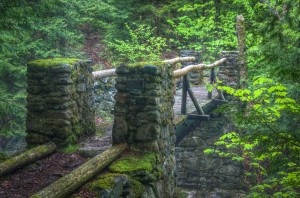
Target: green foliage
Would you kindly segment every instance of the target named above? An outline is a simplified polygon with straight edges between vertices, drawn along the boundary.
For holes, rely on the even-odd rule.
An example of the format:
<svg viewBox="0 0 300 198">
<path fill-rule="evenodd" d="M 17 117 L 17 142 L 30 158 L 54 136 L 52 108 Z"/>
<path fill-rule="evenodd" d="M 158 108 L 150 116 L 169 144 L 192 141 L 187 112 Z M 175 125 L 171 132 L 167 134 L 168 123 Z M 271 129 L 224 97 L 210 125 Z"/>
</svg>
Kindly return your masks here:
<svg viewBox="0 0 300 198">
<path fill-rule="evenodd" d="M 131 63 L 143 61 L 155 61 L 159 60 L 163 50 L 166 46 L 166 39 L 152 35 L 154 30 L 150 26 L 144 25 L 140 25 L 134 30 L 130 28 L 128 24 L 126 24 L 126 27 L 129 32 L 130 40 L 115 40 L 115 42 L 109 42 L 108 45 L 109 46 L 116 51 L 118 55 L 119 61 L 117 59 L 117 63 L 125 63 L 123 62 Z"/>
<path fill-rule="evenodd" d="M 11 136 L 17 134 L 25 133 L 25 118 L 26 114 L 25 101 L 26 95 L 25 91 L 26 85 L 26 63 L 30 60 L 39 58 L 52 57 L 73 56 L 80 54 L 73 48 L 79 48 L 82 41 L 82 35 L 79 31 L 79 27 L 75 29 L 76 20 L 70 16 L 66 7 L 66 1 L 60 0 L 51 1 L 49 0 L 42 0 L 34 3 L 26 1 L 22 5 L 16 2 L 8 6 L 4 5 L 5 8 L 1 7 L 0 20 L 0 89 L 1 93 L 0 112 L 0 134 L 3 136 Z"/>
<path fill-rule="evenodd" d="M 8 157 L 5 153 L 1 152 L 0 153 L 0 163 L 1 163 L 8 159 Z"/>
<path fill-rule="evenodd" d="M 127 177 L 126 175 L 110 173 L 102 175 L 101 175 L 97 180 L 89 184 L 88 185 L 88 189 L 92 191 L 96 192 L 100 189 L 113 189 L 115 185 L 116 176 L 117 177 L 121 177 L 119 176 Z"/>
<path fill-rule="evenodd" d="M 229 94 L 239 98 L 242 108 L 235 109 L 231 109 L 230 115 L 236 115 L 235 119 L 236 123 L 240 130 L 238 133 L 233 132 L 223 135 L 215 144 L 215 148 L 205 150 L 205 154 L 216 154 L 223 157 L 227 157 L 233 160 L 243 162 L 245 169 L 245 180 L 251 188 L 251 193 L 248 197 L 266 197 L 270 196 L 279 197 L 295 197 L 299 196 L 300 178 L 300 142 L 299 119 L 300 107 L 295 100 L 289 98 L 286 87 L 270 79 L 261 77 L 255 79 L 252 85 L 247 89 L 242 89 L 235 90 L 229 87 L 218 86 L 218 88 L 224 90 Z"/>
<path fill-rule="evenodd" d="M 254 55 L 258 55 L 262 56 L 261 66 L 266 67 L 270 72 L 273 75 L 283 82 L 290 82 L 288 81 L 297 82 L 299 79 L 300 71 L 299 67 L 300 57 L 299 43 L 300 39 L 300 33 L 299 35 L 300 28 L 299 24 L 300 20 L 299 16 L 300 14 L 300 1 L 289 0 L 277 1 L 274 0 L 262 3 L 257 3 L 256 8 L 254 6 L 255 12 L 264 11 L 264 16 L 260 15 L 256 16 L 254 25 L 256 26 L 258 30 L 256 38 L 259 42 L 258 52 Z"/>
<path fill-rule="evenodd" d="M 82 147 L 80 145 L 76 144 L 68 144 L 66 147 L 62 148 L 62 152 L 67 153 L 65 154 L 70 154 L 74 153 L 80 149 Z"/>
<path fill-rule="evenodd" d="M 21 105 L 24 101 L 26 95 L 23 90 L 19 92 L 14 95 L 6 92 L 7 91 L 1 90 L 1 85 L 0 87 L 0 135 L 3 136 L 11 136 L 15 134 L 24 134 L 24 130 L 26 111 L 25 106 Z"/>
<path fill-rule="evenodd" d="M 192 3 L 186 4 L 178 10 L 184 14 L 176 20 L 170 20 L 168 21 L 174 29 L 174 30 L 180 37 L 180 41 L 181 43 L 179 47 L 182 49 L 193 49 L 202 51 L 205 59 L 210 60 L 214 60 L 218 52 L 222 51 L 222 49 L 235 49 L 237 44 L 235 33 L 235 17 L 237 16 L 237 12 L 233 10 L 229 11 L 225 9 L 220 10 L 220 5 L 213 1 L 207 1 L 204 3 Z"/>
</svg>

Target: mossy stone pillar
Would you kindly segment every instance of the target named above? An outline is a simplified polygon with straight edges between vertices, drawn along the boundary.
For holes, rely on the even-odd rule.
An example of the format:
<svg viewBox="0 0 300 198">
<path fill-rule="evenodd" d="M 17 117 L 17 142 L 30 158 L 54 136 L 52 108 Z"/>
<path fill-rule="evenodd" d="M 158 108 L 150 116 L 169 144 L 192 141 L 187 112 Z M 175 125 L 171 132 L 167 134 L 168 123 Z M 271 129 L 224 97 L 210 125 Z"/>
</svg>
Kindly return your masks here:
<svg viewBox="0 0 300 198">
<path fill-rule="evenodd" d="M 221 80 L 223 85 L 229 86 L 233 88 L 238 88 L 238 87 L 240 83 L 240 75 L 238 63 L 238 52 L 236 51 L 222 51 L 220 55 L 220 58 L 226 58 L 226 60 L 221 66 L 220 64 L 218 75 L 219 80 Z"/>
<path fill-rule="evenodd" d="M 174 99 L 172 90 L 173 86 L 173 72 L 172 65 L 160 62 L 154 63 L 140 63 L 135 65 L 125 66 L 120 66 L 115 70 L 118 75 L 116 79 L 116 86 L 117 92 L 115 96 L 116 103 L 114 109 L 114 113 L 115 117 L 113 129 L 113 143 L 116 144 L 125 142 L 129 144 L 131 150 L 144 153 L 150 152 L 154 153 L 159 157 L 155 169 L 161 171 L 155 183 L 153 191 L 156 192 L 156 197 L 174 197 L 174 192 L 175 180 L 174 176 L 175 164 L 175 133 L 173 123 L 174 114 L 173 109 Z"/>
<path fill-rule="evenodd" d="M 95 129 L 94 114 L 95 114 L 93 90 L 93 80 L 91 64 L 89 61 L 84 61 L 77 59 L 54 58 L 34 61 L 28 63 L 27 76 L 27 80 L 28 86 L 27 90 L 28 94 L 27 99 L 27 118 L 26 122 L 27 132 L 26 140 L 28 144 L 34 145 L 44 143 L 48 141 L 52 141 L 59 145 L 67 145 L 65 144 L 76 142 L 78 138 L 84 135 L 94 133 Z"/>
</svg>

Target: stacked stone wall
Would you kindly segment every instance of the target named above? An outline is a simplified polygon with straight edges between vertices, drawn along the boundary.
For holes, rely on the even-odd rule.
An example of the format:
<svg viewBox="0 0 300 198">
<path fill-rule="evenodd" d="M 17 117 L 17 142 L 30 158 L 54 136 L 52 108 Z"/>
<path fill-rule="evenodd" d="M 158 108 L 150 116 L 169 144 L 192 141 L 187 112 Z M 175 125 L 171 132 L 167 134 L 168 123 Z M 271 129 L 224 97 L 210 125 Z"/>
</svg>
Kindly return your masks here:
<svg viewBox="0 0 300 198">
<path fill-rule="evenodd" d="M 27 131 L 26 141 L 30 144 L 41 144 L 48 141 L 52 141 L 60 145 L 64 145 L 75 142 L 80 137 L 84 135 L 94 133 L 95 130 L 94 115 L 95 110 L 94 105 L 92 68 L 90 62 L 76 59 L 49 59 L 45 60 L 31 61 L 28 65 L 27 81 L 28 85 L 27 108 L 28 110 L 26 123 Z"/>
<path fill-rule="evenodd" d="M 220 58 L 226 58 L 226 62 L 219 66 L 218 79 L 221 80 L 223 85 L 229 86 L 233 88 L 238 88 L 240 81 L 240 75 L 238 63 L 238 52 L 236 51 L 222 51 L 220 54 Z"/>
<path fill-rule="evenodd" d="M 195 57 L 195 61 L 193 62 L 186 62 L 182 63 L 182 67 L 184 67 L 190 65 L 194 65 L 198 64 L 202 62 L 202 51 L 186 50 L 181 50 L 180 52 L 180 56 L 183 57 Z M 195 85 L 199 85 L 199 84 L 204 82 L 204 77 L 208 76 L 208 74 L 206 71 L 200 70 L 202 71 L 197 71 L 189 72 L 189 74 L 187 76 L 190 83 Z M 177 88 L 181 88 L 183 87 L 179 85 L 182 85 L 182 78 L 178 78 L 177 80 L 176 78 Z"/>
<path fill-rule="evenodd" d="M 218 140 L 218 138 L 224 134 L 235 130 L 233 125 L 223 116 L 211 116 L 210 120 L 201 122 L 176 146 L 176 163 L 177 183 L 180 188 L 191 189 L 195 191 L 195 197 L 201 197 L 205 198 L 216 197 L 229 197 L 236 198 L 245 196 L 245 191 L 243 179 L 243 168 L 241 163 L 235 162 L 228 158 L 222 158 L 216 155 L 211 156 L 203 153 L 205 149 L 214 147 L 214 143 Z"/>
</svg>

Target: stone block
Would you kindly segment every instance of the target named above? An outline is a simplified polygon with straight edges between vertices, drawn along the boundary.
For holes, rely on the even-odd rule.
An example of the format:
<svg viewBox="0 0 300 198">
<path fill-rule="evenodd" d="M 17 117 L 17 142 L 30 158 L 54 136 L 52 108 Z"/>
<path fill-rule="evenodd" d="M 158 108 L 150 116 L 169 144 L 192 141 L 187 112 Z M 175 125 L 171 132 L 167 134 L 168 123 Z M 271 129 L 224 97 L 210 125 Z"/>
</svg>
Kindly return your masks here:
<svg viewBox="0 0 300 198">
<path fill-rule="evenodd" d="M 158 70 L 157 66 L 151 65 L 146 64 L 143 68 L 143 72 L 151 75 L 158 75 L 159 73 L 159 68 Z"/>
<path fill-rule="evenodd" d="M 44 101 L 48 103 L 49 104 L 61 104 L 72 101 L 72 98 L 68 95 L 69 96 L 56 97 L 58 96 L 49 97 L 51 96 L 45 97 Z M 76 97 L 73 97 L 73 99 L 76 99 Z"/>
<path fill-rule="evenodd" d="M 50 141 L 49 137 L 45 135 L 34 133 L 33 131 L 27 130 L 27 136 L 25 137 L 27 144 L 35 144 L 33 145 L 39 144 L 43 144 L 49 141 Z"/>
<path fill-rule="evenodd" d="M 116 72 L 119 76 L 119 73 L 121 75 L 125 75 L 129 73 L 129 68 L 123 65 L 122 65 L 118 67 L 117 67 Z"/>
<path fill-rule="evenodd" d="M 46 104 L 42 102 L 38 102 L 34 104 L 32 103 L 27 104 L 27 109 L 31 111 L 32 112 L 42 112 L 47 110 L 48 108 Z"/>
<path fill-rule="evenodd" d="M 59 74 L 63 73 L 66 73 L 71 74 L 73 69 L 71 65 L 69 64 L 61 64 L 63 65 L 54 66 L 56 67 L 52 68 L 52 72 L 57 73 L 61 73 Z"/>
<path fill-rule="evenodd" d="M 82 93 L 86 91 L 87 89 L 87 85 L 84 83 L 81 83 L 77 84 L 76 92 L 77 90 L 78 93 Z"/>
<path fill-rule="evenodd" d="M 169 126 L 164 126 L 163 128 L 162 126 L 161 133 L 161 138 L 165 139 L 170 137 L 170 133 Z"/>
<path fill-rule="evenodd" d="M 118 143 L 125 142 L 125 141 L 128 137 L 128 126 L 125 118 L 123 117 L 115 116 L 114 121 L 112 136 L 113 136 L 113 141 L 114 143 Z"/>
<path fill-rule="evenodd" d="M 28 86 L 27 88 L 27 92 L 33 94 L 37 94 L 41 92 L 42 91 L 42 87 L 40 86 Z"/>
<path fill-rule="evenodd" d="M 67 78 L 55 78 L 53 81 L 54 84 L 57 85 L 69 85 L 73 84 L 74 81 L 70 78 L 66 77 Z M 41 83 L 45 84 L 49 84 L 49 82 L 47 81 L 43 83 L 43 82 Z"/>
<path fill-rule="evenodd" d="M 119 91 L 126 91 L 127 89 L 126 84 L 122 84 L 118 83 L 115 85 L 115 88 Z"/>
<path fill-rule="evenodd" d="M 135 135 L 136 140 L 142 141 L 157 140 L 160 134 L 161 129 L 160 125 L 153 123 L 149 123 L 144 125 L 143 125 L 138 128 Z"/>
<path fill-rule="evenodd" d="M 161 124 L 161 119 L 160 114 L 157 110 L 155 111 L 149 111 L 138 113 L 136 116 L 137 120 L 143 123 L 148 122 L 155 122 L 153 123 Z"/>
</svg>

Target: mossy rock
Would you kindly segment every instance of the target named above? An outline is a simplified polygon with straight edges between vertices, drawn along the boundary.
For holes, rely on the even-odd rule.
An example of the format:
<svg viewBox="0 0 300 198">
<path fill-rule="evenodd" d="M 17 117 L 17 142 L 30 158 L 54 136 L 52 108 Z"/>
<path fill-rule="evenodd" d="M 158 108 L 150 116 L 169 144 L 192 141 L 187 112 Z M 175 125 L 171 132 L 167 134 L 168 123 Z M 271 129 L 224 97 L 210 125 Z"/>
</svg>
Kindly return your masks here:
<svg viewBox="0 0 300 198">
<path fill-rule="evenodd" d="M 109 169 L 111 172 L 120 173 L 126 174 L 131 173 L 145 171 L 152 172 L 155 167 L 156 167 L 157 160 L 157 156 L 154 152 L 149 152 L 144 154 L 133 152 L 132 152 L 125 155 L 109 166 Z"/>
<path fill-rule="evenodd" d="M 108 173 L 103 175 L 102 175 L 92 183 L 88 184 L 87 188 L 98 197 L 121 197 L 127 189 L 131 185 L 131 181 L 129 177 L 129 176 L 122 174 Z M 130 192 L 126 193 L 130 195 Z"/>
<path fill-rule="evenodd" d="M 130 67 L 142 67 L 151 65 L 152 66 L 162 67 L 163 66 L 168 64 L 161 61 L 153 61 L 151 62 L 140 62 L 127 65 Z"/>
<path fill-rule="evenodd" d="M 132 183 L 132 187 L 134 198 L 137 198 L 142 197 L 140 196 L 144 193 L 145 189 L 144 185 L 140 182 L 136 180 L 132 179 L 131 181 Z"/>
<path fill-rule="evenodd" d="M 130 197 L 137 198 L 141 197 L 141 196 L 145 190 L 145 188 L 142 183 L 136 180 L 132 179 L 127 175 L 123 174 L 112 173 L 108 173 L 103 175 L 102 175 L 97 179 L 93 182 L 87 185 L 87 189 L 89 190 L 96 195 L 100 197 L 117 197 L 122 196 L 125 194 L 130 194 Z"/>
<path fill-rule="evenodd" d="M 108 174 L 101 175 L 98 179 L 93 182 L 89 184 L 88 184 L 87 188 L 92 191 L 96 191 L 100 189 L 113 189 L 115 185 L 115 179 L 118 177 L 127 177 L 128 179 L 128 176 L 123 174 L 110 173 L 106 173 Z"/>
<path fill-rule="evenodd" d="M 32 61 L 28 63 L 29 66 L 36 67 L 48 68 L 60 65 L 69 64 L 67 65 L 72 65 L 79 61 L 79 59 L 75 58 L 53 58 L 49 59 L 41 59 Z"/>
</svg>

